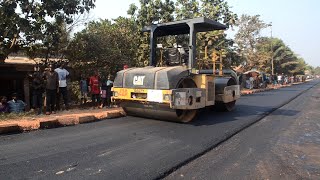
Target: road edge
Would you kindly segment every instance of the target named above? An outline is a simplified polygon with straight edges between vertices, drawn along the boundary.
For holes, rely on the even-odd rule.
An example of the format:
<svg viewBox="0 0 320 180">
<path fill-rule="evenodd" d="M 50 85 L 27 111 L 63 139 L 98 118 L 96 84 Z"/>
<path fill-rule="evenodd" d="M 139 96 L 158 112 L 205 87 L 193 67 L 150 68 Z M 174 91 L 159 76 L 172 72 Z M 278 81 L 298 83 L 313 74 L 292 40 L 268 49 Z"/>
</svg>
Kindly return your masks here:
<svg viewBox="0 0 320 180">
<path fill-rule="evenodd" d="M 89 123 L 105 120 L 110 119 L 117 118 L 125 116 L 125 112 L 121 109 L 117 109 L 119 110 L 112 110 L 97 114 L 85 115 L 66 115 L 66 116 L 47 118 L 49 119 L 36 120 L 32 122 L 33 126 L 33 128 L 28 127 L 24 125 L 24 121 L 13 123 L 4 124 L 0 125 L 0 136 L 3 135 L 16 134 L 20 133 L 33 131 L 41 129 L 49 129 L 63 127 L 68 126 L 72 126 L 80 124 Z"/>
</svg>

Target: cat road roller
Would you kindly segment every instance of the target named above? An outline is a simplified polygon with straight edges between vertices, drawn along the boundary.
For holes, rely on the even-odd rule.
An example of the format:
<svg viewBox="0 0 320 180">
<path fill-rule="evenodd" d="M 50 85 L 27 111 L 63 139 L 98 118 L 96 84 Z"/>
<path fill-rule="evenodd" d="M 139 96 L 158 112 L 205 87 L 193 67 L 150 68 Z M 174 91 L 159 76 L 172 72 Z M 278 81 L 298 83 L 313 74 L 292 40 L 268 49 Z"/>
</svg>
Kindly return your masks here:
<svg viewBox="0 0 320 180">
<path fill-rule="evenodd" d="M 240 88 L 237 76 L 232 70 L 222 70 L 222 53 L 215 51 L 210 55 L 207 51 L 207 45 L 204 49 L 204 57 L 200 58 L 200 52 L 197 56 L 196 37 L 197 33 L 218 30 L 225 30 L 227 26 L 206 18 L 202 17 L 193 19 L 154 25 L 144 28 L 143 32 L 150 32 L 150 55 L 149 66 L 131 68 L 119 71 L 114 80 L 112 101 L 116 104 L 123 108 L 127 115 L 144 117 L 169 121 L 184 122 L 188 122 L 194 119 L 199 109 L 211 106 L 218 106 L 224 110 L 230 111 L 234 108 L 236 100 L 240 98 Z M 164 48 L 157 44 L 158 39 L 165 36 L 177 37 L 178 35 L 182 35 L 190 40 L 184 48 L 180 46 Z"/>
</svg>

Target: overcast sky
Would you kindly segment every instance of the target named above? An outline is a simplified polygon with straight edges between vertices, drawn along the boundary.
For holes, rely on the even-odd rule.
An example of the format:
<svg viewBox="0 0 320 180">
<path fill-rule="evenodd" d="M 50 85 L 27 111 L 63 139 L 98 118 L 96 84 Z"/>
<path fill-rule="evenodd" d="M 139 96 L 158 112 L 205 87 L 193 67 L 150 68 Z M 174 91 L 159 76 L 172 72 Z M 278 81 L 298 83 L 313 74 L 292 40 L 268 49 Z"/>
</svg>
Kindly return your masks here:
<svg viewBox="0 0 320 180">
<path fill-rule="evenodd" d="M 320 50 L 319 44 L 320 40 L 320 26 L 319 22 L 320 18 L 320 1 L 316 0 L 307 0 L 303 1 L 295 0 L 227 0 L 233 11 L 239 15 L 244 14 L 254 15 L 259 14 L 261 15 L 261 19 L 267 23 L 272 22 L 273 36 L 281 39 L 297 54 L 305 59 L 308 64 L 315 66 L 320 66 L 319 56 Z M 129 6 L 132 2 L 138 4 L 139 0 L 111 0 L 96 0 L 96 8 L 92 12 L 92 16 L 96 19 L 102 18 L 103 19 L 111 19 L 120 16 L 125 16 Z M 264 35 L 270 35 L 270 29 L 264 31 Z M 228 32 L 231 36 L 235 32 Z"/>
</svg>

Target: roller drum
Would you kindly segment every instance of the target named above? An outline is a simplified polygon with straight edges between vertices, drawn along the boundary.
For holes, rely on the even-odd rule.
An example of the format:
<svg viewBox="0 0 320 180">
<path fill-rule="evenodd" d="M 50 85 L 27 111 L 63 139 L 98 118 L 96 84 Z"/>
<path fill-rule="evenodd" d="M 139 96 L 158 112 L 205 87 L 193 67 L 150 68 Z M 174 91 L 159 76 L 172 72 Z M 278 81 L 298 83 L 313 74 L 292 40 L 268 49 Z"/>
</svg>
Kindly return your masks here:
<svg viewBox="0 0 320 180">
<path fill-rule="evenodd" d="M 171 109 L 168 105 L 155 103 L 149 103 L 129 102 L 122 102 L 120 105 L 128 115 L 132 116 L 136 116 L 145 118 L 149 118 L 167 121 L 180 122 L 188 122 L 192 120 L 196 115 L 197 110 L 179 110 Z"/>
</svg>

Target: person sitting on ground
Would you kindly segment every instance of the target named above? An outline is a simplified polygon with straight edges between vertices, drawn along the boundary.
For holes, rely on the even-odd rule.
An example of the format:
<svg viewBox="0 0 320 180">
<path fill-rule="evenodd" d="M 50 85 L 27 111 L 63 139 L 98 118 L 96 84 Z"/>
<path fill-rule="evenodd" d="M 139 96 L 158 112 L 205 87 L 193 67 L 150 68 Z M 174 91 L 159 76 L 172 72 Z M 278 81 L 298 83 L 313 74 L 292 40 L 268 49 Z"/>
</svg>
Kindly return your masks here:
<svg viewBox="0 0 320 180">
<path fill-rule="evenodd" d="M 13 93 L 12 96 L 12 101 L 11 99 L 8 103 L 9 107 L 9 112 L 12 113 L 20 113 L 24 112 L 26 104 L 21 100 L 18 99 L 18 95 L 17 93 Z"/>
<path fill-rule="evenodd" d="M 4 96 L 0 98 L 1 99 L 0 104 L 0 113 L 8 113 L 9 111 L 8 103 L 7 102 L 7 98 Z"/>
</svg>

